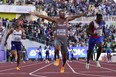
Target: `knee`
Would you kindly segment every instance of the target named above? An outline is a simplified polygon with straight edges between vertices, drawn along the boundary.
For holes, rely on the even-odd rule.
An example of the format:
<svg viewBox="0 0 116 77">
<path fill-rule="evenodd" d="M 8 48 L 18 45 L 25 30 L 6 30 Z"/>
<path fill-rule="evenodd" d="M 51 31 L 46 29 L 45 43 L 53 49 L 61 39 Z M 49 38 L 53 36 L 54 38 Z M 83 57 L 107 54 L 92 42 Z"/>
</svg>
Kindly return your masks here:
<svg viewBox="0 0 116 77">
<path fill-rule="evenodd" d="M 98 49 L 100 49 L 101 51 L 102 47 L 101 44 L 100 46 L 99 44 Z"/>
<path fill-rule="evenodd" d="M 60 45 L 56 45 L 55 48 L 56 50 L 60 50 Z"/>
<path fill-rule="evenodd" d="M 65 58 L 66 60 L 68 56 L 65 52 L 63 55 L 64 60 Z"/>
</svg>

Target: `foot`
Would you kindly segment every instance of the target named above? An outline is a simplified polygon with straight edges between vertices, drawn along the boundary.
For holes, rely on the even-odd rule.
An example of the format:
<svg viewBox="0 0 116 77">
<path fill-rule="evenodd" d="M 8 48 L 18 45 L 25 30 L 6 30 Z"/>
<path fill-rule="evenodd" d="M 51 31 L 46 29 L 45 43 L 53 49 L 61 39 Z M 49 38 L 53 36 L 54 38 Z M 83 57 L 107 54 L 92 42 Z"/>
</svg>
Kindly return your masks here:
<svg viewBox="0 0 116 77">
<path fill-rule="evenodd" d="M 56 59 L 55 64 L 55 66 L 59 66 L 60 59 Z"/>
<path fill-rule="evenodd" d="M 60 72 L 63 73 L 64 73 L 64 67 L 61 67 L 61 68 Z"/>
<path fill-rule="evenodd" d="M 56 65 L 56 61 L 54 61 L 54 65 Z"/>
<path fill-rule="evenodd" d="M 100 61 L 94 61 L 96 62 L 96 66 L 99 67 L 101 67 L 100 63 L 98 62 Z"/>
<path fill-rule="evenodd" d="M 23 63 L 26 63 L 24 60 Z"/>
<path fill-rule="evenodd" d="M 18 67 L 16 67 L 16 70 L 19 71 L 21 69 Z"/>
<path fill-rule="evenodd" d="M 89 70 L 90 65 L 91 64 L 87 63 L 86 62 L 85 69 Z"/>
<path fill-rule="evenodd" d="M 46 62 L 49 63 L 49 61 Z"/>
<path fill-rule="evenodd" d="M 45 60 L 45 63 L 47 63 L 47 60 Z"/>
</svg>

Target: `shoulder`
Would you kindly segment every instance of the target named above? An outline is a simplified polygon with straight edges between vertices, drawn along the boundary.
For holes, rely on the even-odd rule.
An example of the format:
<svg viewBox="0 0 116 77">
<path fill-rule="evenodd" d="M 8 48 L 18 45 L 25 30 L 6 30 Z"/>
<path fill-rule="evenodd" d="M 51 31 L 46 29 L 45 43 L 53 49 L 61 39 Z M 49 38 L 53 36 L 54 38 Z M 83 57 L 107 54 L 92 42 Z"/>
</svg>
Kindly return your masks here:
<svg viewBox="0 0 116 77">
<path fill-rule="evenodd" d="M 89 26 L 94 25 L 95 21 L 91 21 L 89 24 Z"/>
<path fill-rule="evenodd" d="M 55 23 L 57 23 L 59 19 L 60 18 L 53 18 Z"/>
<path fill-rule="evenodd" d="M 105 22 L 106 21 L 102 20 L 102 23 L 105 24 Z"/>
<path fill-rule="evenodd" d="M 9 29 L 12 31 L 14 31 L 14 28 Z"/>
<path fill-rule="evenodd" d="M 10 31 L 11 32 L 15 31 L 15 29 L 13 28 L 11 28 Z"/>
</svg>

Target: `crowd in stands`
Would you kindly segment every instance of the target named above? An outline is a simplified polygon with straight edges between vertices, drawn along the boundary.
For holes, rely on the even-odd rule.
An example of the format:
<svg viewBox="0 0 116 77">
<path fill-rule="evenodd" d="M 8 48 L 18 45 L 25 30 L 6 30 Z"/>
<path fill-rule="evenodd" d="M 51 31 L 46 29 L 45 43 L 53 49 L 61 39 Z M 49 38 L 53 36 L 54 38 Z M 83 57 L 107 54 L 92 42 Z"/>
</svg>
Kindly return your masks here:
<svg viewBox="0 0 116 77">
<path fill-rule="evenodd" d="M 87 0 L 74 0 L 74 2 L 70 2 L 70 0 L 37 0 L 26 0 L 26 4 L 31 4 L 37 7 L 37 11 L 41 11 L 41 10 L 46 12 L 48 16 L 58 17 L 58 11 L 61 9 L 65 9 L 67 15 L 75 15 L 79 13 L 82 13 L 88 10 L 91 10 L 91 15 L 95 15 L 97 13 L 102 13 L 102 14 L 107 16 L 107 15 L 111 16 L 116 15 L 116 5 L 113 0 L 108 0 L 101 3 L 102 2 L 97 2 L 94 4 L 91 3 L 86 1 Z M 53 46 L 53 41 L 50 39 L 54 36 L 55 28 L 54 24 L 51 22 L 46 23 L 44 19 L 38 18 L 37 20 L 29 21 L 25 19 L 20 20 L 21 27 L 22 26 L 25 30 L 25 32 L 27 36 L 27 40 L 28 39 L 35 41 Z M 89 24 L 81 23 L 68 23 L 70 24 L 68 25 L 73 27 L 69 28 L 68 34 L 68 41 L 69 47 L 74 46 L 88 46 L 88 35 L 86 33 L 86 29 L 88 25 Z M 116 52 L 116 25 L 111 25 L 110 28 L 106 29 L 107 38 L 104 38 L 104 46 L 103 44 L 104 51 L 105 53 L 106 47 L 105 42 L 107 42 L 107 40 L 111 40 L 112 45 L 111 46 L 112 52 Z M 17 19 L 14 19 L 10 20 L 6 18 L 7 19 L 2 18 L 2 22 L 3 26 L 8 27 L 6 28 L 11 28 L 11 27 L 15 28 L 16 22 Z M 12 0 L 7 0 L 7 3 L 10 4 L 12 3 Z M 3 2 L 0 0 L 1 5 Z"/>
<path fill-rule="evenodd" d="M 54 36 L 55 28 L 54 24 L 50 22 L 46 23 L 45 24 L 43 19 L 38 18 L 36 21 L 32 21 L 28 22 L 27 20 L 22 20 L 20 21 L 21 25 L 25 30 L 26 36 L 27 34 L 27 39 L 28 39 L 42 43 L 51 45 L 52 47 L 53 45 L 53 41 L 50 39 Z M 70 23 L 67 25 L 71 26 L 73 26 L 69 28 L 68 35 L 68 41 L 69 47 L 74 46 L 87 46 L 88 44 L 88 34 L 87 36 L 86 31 L 88 24 L 84 23 Z M 107 40 L 111 40 L 112 44 L 112 47 L 113 51 L 116 51 L 115 48 L 116 50 L 116 25 L 110 25 L 110 27 L 106 29 L 107 39 L 105 36 L 104 41 L 104 45 L 106 41 L 107 43 Z M 3 21 L 3 25 L 8 28 L 15 27 L 16 22 L 15 24 L 16 19 L 13 19 L 11 24 L 9 21 L 10 20 L 5 20 Z M 105 45 L 104 46 L 105 48 Z"/>
<path fill-rule="evenodd" d="M 114 0 L 91 0 L 93 1 L 89 0 L 15 0 L 17 1 L 13 0 L 6 0 L 6 4 L 14 4 L 14 3 L 18 5 L 28 4 L 32 4 L 32 5 L 36 6 L 37 10 L 40 10 L 41 9 L 47 12 L 48 16 L 57 16 L 58 14 L 58 10 L 61 9 L 65 9 L 67 14 L 69 15 L 73 15 L 84 12 L 88 10 L 92 11 L 90 12 L 93 16 L 94 15 L 97 13 L 101 13 L 105 15 L 116 15 L 116 6 Z M 3 4 L 3 0 L 0 0 L 0 3 Z"/>
</svg>

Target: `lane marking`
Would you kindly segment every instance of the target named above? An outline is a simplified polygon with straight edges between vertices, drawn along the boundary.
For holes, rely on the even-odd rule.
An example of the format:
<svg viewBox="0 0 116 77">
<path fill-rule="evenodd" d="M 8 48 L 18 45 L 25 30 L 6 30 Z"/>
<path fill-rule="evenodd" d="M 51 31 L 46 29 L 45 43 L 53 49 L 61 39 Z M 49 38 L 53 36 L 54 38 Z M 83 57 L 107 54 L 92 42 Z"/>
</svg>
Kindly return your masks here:
<svg viewBox="0 0 116 77">
<path fill-rule="evenodd" d="M 116 72 L 116 70 L 110 69 L 111 68 L 102 67 L 98 67 L 106 70 L 108 70 L 114 72 Z M 87 64 L 86 63 L 77 61 L 73 61 L 75 62 L 83 64 Z M 96 65 L 90 64 L 90 66 L 97 67 L 98 68 Z"/>
<path fill-rule="evenodd" d="M 110 63 L 104 62 L 100 62 L 100 64 L 108 65 L 115 66 L 116 66 L 116 63 L 112 62 L 111 63 L 109 62 Z M 85 60 L 81 60 L 81 61 L 86 62 Z"/>
<path fill-rule="evenodd" d="M 40 73 L 36 73 L 39 74 L 62 74 L 59 72 L 38 72 Z M 71 72 L 63 72 L 66 73 L 73 73 Z"/>
<path fill-rule="evenodd" d="M 29 73 L 29 75 L 37 77 L 46 77 L 48 76 L 44 76 L 33 74 L 34 73 L 43 69 L 53 64 L 53 62 L 51 63 L 46 65 L 36 70 Z"/>
<path fill-rule="evenodd" d="M 90 76 L 95 77 L 95 76 L 100 77 L 104 77 L 102 76 L 107 77 L 116 77 L 114 76 L 107 76 L 101 75 L 89 74 L 81 73 L 77 72 L 73 69 L 69 63 L 67 63 L 70 68 L 74 74 L 82 75 L 86 76 Z M 82 63 L 81 62 L 81 64 L 82 64 Z"/>
<path fill-rule="evenodd" d="M 42 64 L 43 62 L 39 63 L 36 63 L 27 65 L 21 66 L 19 67 L 21 68 L 31 66 L 39 64 Z M 13 70 L 17 68 L 7 68 L 9 69 L 0 70 L 0 74 L 2 72 Z"/>
<path fill-rule="evenodd" d="M 111 64 L 113 63 L 105 63 L 101 62 L 101 64 L 113 66 L 116 66 L 116 63 Z"/>
<path fill-rule="evenodd" d="M 77 73 L 69 64 L 68 62 L 67 64 L 72 71 L 73 73 Z"/>
<path fill-rule="evenodd" d="M 79 71 L 82 73 L 111 73 L 111 71 Z"/>
<path fill-rule="evenodd" d="M 11 75 L 20 74 L 28 74 L 25 72 L 21 72 L 17 73 L 0 73 L 1 74 L 13 74 Z"/>
<path fill-rule="evenodd" d="M 15 65 L 6 65 L 8 66 L 3 65 L 5 66 L 0 66 L 1 68 L 6 67 L 11 67 Z"/>
</svg>

